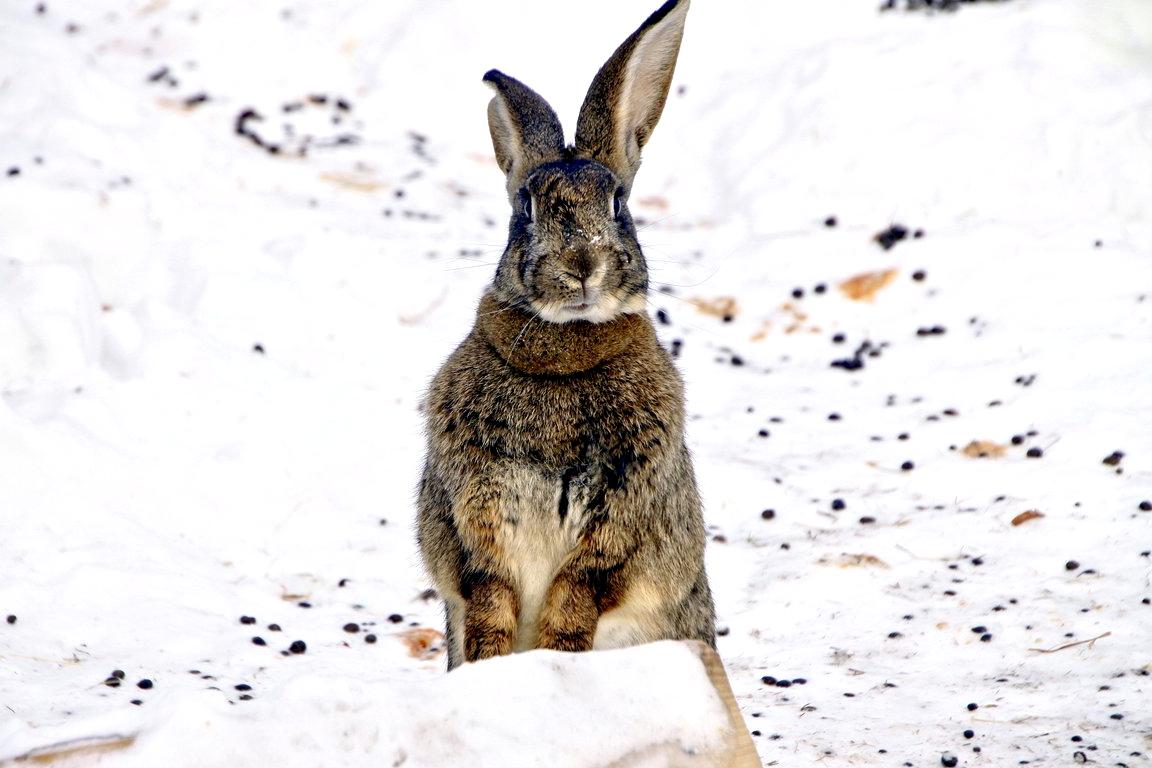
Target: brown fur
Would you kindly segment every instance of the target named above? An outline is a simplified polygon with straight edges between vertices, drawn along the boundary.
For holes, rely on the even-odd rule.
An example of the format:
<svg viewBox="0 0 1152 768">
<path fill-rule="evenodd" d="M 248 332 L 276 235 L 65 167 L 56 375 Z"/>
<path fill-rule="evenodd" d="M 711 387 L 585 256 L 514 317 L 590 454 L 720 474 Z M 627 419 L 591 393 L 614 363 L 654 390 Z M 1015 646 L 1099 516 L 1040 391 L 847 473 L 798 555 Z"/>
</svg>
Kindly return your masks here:
<svg viewBox="0 0 1152 768">
<path fill-rule="evenodd" d="M 425 402 L 428 448 L 419 497 L 418 540 L 426 566 L 446 602 L 449 666 L 534 647 L 578 651 L 666 639 L 697 639 L 714 646 L 713 606 L 703 563 L 704 529 L 698 493 L 684 438 L 683 386 L 668 354 L 661 348 L 643 306 L 648 273 L 625 202 L 640 150 L 663 108 L 688 0 L 670 0 L 624 43 L 594 81 L 588 97 L 604 106 L 605 115 L 580 118 L 587 134 L 592 121 L 603 120 L 599 137 L 633 137 L 634 146 L 595 152 L 592 146 L 558 147 L 559 124 L 547 103 L 524 85 L 494 70 L 484 77 L 498 92 L 488 112 L 495 152 L 507 176 L 513 211 L 508 244 L 493 283 L 479 303 L 475 326 L 435 376 Z"/>
<path fill-rule="evenodd" d="M 508 515 L 521 488 L 512 474 L 522 469 L 559 492 L 569 472 L 569 514 L 582 505 L 586 514 L 576 544 L 553 581 L 541 615 L 539 646 L 570 650 L 589 649 L 599 616 L 624 602 L 634 581 L 657 589 L 667 614 L 653 638 L 696 638 L 714 645 L 710 599 L 702 565 L 704 534 L 697 490 L 683 438 L 683 404 L 680 380 L 646 316 L 624 316 L 632 340 L 622 349 L 614 336 L 598 347 L 587 323 L 550 324 L 496 321 L 490 294 L 481 303 L 477 325 L 435 377 L 427 401 L 429 452 L 421 496 L 419 541 L 438 587 L 448 597 L 466 603 L 464 658 L 450 658 L 450 665 L 508 652 L 510 594 L 499 601 L 475 596 L 475 584 L 514 584 L 513 566 L 498 542 L 497 530 L 521 523 Z M 555 359 L 541 352 L 527 365 L 516 349 L 516 338 L 535 350 L 557 349 Z M 580 368 L 598 357 L 596 365 L 565 375 L 538 373 L 539 369 Z M 583 351 L 576 365 L 566 353 L 565 337 Z M 511 348 L 512 358 L 535 372 L 523 370 L 500 352 Z M 543 345 L 531 341 L 539 331 L 550 342 Z M 557 509 L 540 509 L 541 514 L 558 517 Z M 471 638 L 482 627 L 486 640 Z"/>
<path fill-rule="evenodd" d="M 481 301 L 477 321 L 477 330 L 508 364 L 519 371 L 530 374 L 565 375 L 584 372 L 620 354 L 631 345 L 650 341 L 652 327 L 645 317 L 635 314 L 621 315 L 612 321 L 601 323 L 578 321 L 561 324 L 544 322 L 529 313 L 515 307 L 501 306 L 493 296 L 486 294 Z"/>
</svg>

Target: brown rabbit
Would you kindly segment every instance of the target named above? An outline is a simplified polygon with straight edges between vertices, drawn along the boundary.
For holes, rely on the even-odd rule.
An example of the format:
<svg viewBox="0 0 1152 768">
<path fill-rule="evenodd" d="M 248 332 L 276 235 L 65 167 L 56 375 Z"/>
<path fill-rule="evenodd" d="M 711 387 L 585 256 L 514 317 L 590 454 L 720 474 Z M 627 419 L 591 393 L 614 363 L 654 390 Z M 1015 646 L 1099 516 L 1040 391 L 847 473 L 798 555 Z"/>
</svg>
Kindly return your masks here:
<svg viewBox="0 0 1152 768">
<path fill-rule="evenodd" d="M 676 62 L 689 0 L 669 0 L 620 46 L 595 77 L 580 112 L 574 146 L 565 146 L 562 129 L 552 107 L 525 85 L 493 69 L 483 78 L 497 92 L 487 109 L 491 136 L 513 208 L 508 243 L 493 281 L 481 299 L 474 328 L 437 373 L 426 399 L 428 453 L 419 492 L 418 539 L 425 564 L 446 602 L 448 666 L 537 647 L 571 651 L 619 647 L 663 639 L 698 639 L 714 646 L 714 608 L 703 563 L 704 533 L 700 501 L 684 436 L 683 384 L 644 311 L 649 277 L 627 204 L 642 149 L 662 112 Z"/>
</svg>

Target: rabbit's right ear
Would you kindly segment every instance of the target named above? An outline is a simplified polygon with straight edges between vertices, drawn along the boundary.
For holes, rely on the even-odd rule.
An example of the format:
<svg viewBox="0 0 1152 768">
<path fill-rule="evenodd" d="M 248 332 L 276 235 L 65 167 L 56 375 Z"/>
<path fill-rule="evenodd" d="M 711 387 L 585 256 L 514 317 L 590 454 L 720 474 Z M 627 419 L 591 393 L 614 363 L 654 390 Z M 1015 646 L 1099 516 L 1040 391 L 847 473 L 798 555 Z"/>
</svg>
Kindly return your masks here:
<svg viewBox="0 0 1152 768">
<path fill-rule="evenodd" d="M 496 94 L 489 104 L 488 115 L 489 126 L 497 161 L 507 178 L 507 188 L 510 199 L 514 198 L 529 171 L 542 163 L 557 159 L 561 156 L 564 146 L 563 129 L 554 111 L 543 98 L 519 81 L 493 69 L 485 74 L 483 80 L 495 89 Z"/>
<path fill-rule="evenodd" d="M 685 18 L 691 0 L 668 0 L 620 45 L 594 78 L 579 114 L 575 138 L 576 151 L 605 165 L 615 173 L 626 189 L 630 189 L 640 162 L 640 152 L 658 121 L 668 94 L 683 34 Z"/>
</svg>

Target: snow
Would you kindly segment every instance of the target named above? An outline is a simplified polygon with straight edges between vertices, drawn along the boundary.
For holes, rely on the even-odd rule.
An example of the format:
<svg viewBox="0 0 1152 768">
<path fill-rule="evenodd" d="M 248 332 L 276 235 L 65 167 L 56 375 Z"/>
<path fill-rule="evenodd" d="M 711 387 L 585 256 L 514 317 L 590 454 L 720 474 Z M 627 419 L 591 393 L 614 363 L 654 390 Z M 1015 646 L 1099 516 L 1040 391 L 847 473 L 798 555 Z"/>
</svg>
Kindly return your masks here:
<svg viewBox="0 0 1152 768">
<path fill-rule="evenodd" d="M 418 403 L 432 372 L 468 329 L 476 299 L 503 247 L 506 201 L 487 135 L 482 72 L 497 66 L 550 98 L 570 132 L 587 81 L 610 52 L 652 9 L 649 3 L 589 0 L 558 35 L 555 7 L 545 3 L 135 1 L 131 3 L 7 3 L 0 11 L 0 612 L 17 620 L 0 624 L 0 762 L 56 742 L 112 733 L 140 735 L 106 764 L 210 764 L 252 750 L 282 765 L 383 765 L 420 724 L 454 722 L 471 740 L 433 765 L 475 764 L 465 749 L 510 749 L 531 737 L 466 713 L 470 675 L 546 698 L 552 654 L 528 654 L 443 676 L 443 659 L 410 632 L 442 625 L 412 543 L 412 500 L 422 452 Z M 878 12 L 876 3 L 821 0 L 783 5 L 750 1 L 693 5 L 672 95 L 632 194 L 656 288 L 649 305 L 670 316 L 661 338 L 679 340 L 690 413 L 689 436 L 713 537 L 707 559 L 723 631 L 718 647 L 764 764 L 936 765 L 947 752 L 964 765 L 1062 762 L 1149 763 L 1152 568 L 1152 438 L 1146 425 L 1152 346 L 1152 191 L 1152 13 L 1142 1 L 1030 0 L 964 5 L 955 13 Z M 690 702 L 639 673 L 673 663 L 654 648 L 578 664 L 589 697 L 623 706 L 633 692 L 659 704 L 637 721 L 688 733 Z M 856 274 L 888 269 L 897 276 L 870 301 L 849 300 L 837 286 Z M 248 127 L 286 150 L 275 157 L 233 130 L 245 108 L 265 116 Z M 591 706 L 557 714 L 578 735 L 603 727 Z M 866 340 L 884 347 L 854 372 L 831 366 Z M 871 238 L 894 222 L 924 233 L 883 250 Z M 969 458 L 961 450 L 974 439 L 1007 446 L 1000 458 Z M 694 302 L 735 299 L 731 323 Z M 318 139 L 304 158 L 289 156 L 308 133 Z M 102 683 L 117 668 L 127 675 L 118 689 Z M 1012 526 L 1017 514 L 1035 509 L 1045 516 Z M 308 652 L 280 655 L 297 639 Z"/>
<path fill-rule="evenodd" d="M 728 715 L 692 652 L 680 644 L 665 642 L 650 646 L 596 654 L 595 664 L 575 655 L 548 651 L 464 667 L 456 674 L 423 681 L 377 674 L 353 678 L 326 666 L 292 677 L 272 699 L 254 700 L 241 712 L 207 690 L 157 701 L 161 716 L 145 719 L 148 726 L 129 748 L 115 757 L 116 766 L 194 765 L 199 766 L 250 766 L 308 764 L 321 755 L 325 765 L 506 766 L 510 756 L 520 764 L 547 765 L 562 768 L 615 764 L 633 749 L 659 745 L 664 738 L 688 755 L 722 747 Z M 19 749 L 67 730 L 50 729 L 45 733 L 18 733 L 12 741 Z M 127 717 L 104 717 L 94 722 L 118 736 Z M 556 717 L 577 701 L 591 717 Z M 491 707 L 492 698 L 508 680 L 516 680 L 516 688 Z M 548 745 L 548 761 L 534 759 L 533 743 Z M 616 738 L 604 739 L 605 723 L 610 723 Z M 669 736 L 669 722 L 678 726 Z"/>
</svg>

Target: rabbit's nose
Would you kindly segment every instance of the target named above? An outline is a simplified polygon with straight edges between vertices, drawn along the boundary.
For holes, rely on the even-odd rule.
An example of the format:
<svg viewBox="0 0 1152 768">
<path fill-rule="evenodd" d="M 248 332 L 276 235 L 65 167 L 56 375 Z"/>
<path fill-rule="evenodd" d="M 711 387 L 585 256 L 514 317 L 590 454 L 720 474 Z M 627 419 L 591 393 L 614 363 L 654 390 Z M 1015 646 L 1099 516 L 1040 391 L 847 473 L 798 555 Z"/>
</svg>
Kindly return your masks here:
<svg viewBox="0 0 1152 768">
<path fill-rule="evenodd" d="M 596 271 L 596 260 L 592 255 L 587 248 L 578 248 L 574 250 L 573 258 L 570 260 L 569 271 L 583 283 L 588 278 Z"/>
</svg>

